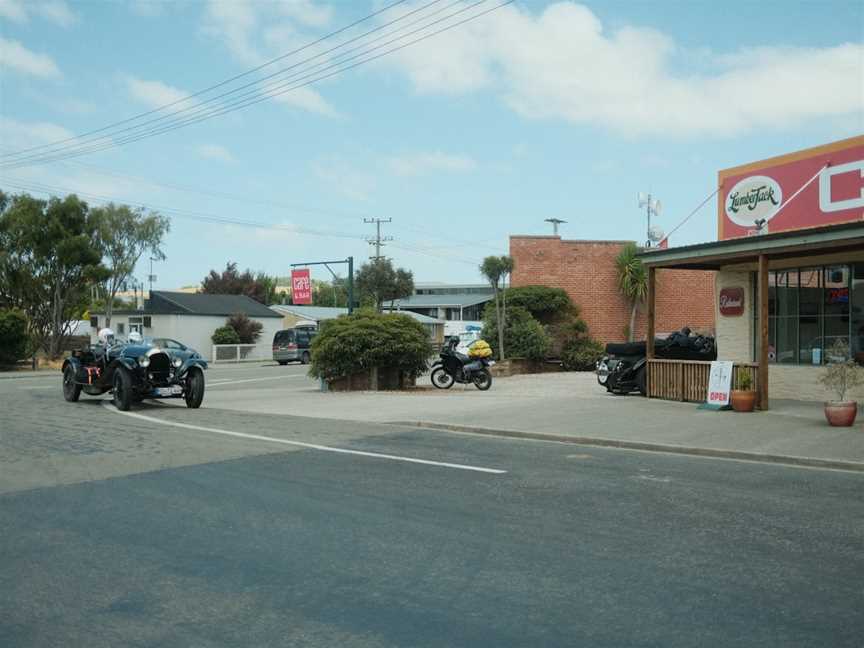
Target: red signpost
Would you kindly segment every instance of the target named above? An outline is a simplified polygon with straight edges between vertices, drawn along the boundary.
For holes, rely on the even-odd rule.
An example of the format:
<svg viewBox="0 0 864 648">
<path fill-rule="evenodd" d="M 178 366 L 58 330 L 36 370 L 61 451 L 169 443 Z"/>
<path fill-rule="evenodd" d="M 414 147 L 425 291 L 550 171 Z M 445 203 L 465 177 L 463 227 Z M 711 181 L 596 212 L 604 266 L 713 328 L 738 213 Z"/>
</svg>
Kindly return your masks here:
<svg viewBox="0 0 864 648">
<path fill-rule="evenodd" d="M 291 271 L 292 287 L 292 303 L 296 305 L 308 305 L 312 303 L 312 297 L 310 273 L 310 269 L 294 269 Z"/>
</svg>

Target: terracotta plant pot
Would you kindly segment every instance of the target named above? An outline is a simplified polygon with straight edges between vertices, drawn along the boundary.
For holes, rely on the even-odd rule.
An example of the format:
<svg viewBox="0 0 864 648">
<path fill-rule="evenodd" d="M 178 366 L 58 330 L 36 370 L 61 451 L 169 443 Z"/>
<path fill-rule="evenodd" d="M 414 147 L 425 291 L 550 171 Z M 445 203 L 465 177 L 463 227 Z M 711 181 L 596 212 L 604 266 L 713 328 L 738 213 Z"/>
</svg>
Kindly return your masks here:
<svg viewBox="0 0 864 648">
<path fill-rule="evenodd" d="M 824 403 L 824 412 L 827 420 L 831 426 L 844 427 L 849 427 L 854 423 L 857 413 L 857 401 L 829 401 Z"/>
<path fill-rule="evenodd" d="M 756 400 L 756 391 L 732 390 L 730 394 L 730 403 L 734 411 L 739 412 L 750 412 L 754 411 Z"/>
</svg>

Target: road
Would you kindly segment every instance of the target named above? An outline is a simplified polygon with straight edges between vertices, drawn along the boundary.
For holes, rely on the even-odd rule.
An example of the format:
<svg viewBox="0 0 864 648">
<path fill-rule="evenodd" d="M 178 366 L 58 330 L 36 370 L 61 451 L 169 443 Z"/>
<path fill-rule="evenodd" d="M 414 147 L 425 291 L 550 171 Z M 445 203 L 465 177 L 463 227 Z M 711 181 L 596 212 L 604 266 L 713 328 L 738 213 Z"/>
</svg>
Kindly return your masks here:
<svg viewBox="0 0 864 648">
<path fill-rule="evenodd" d="M 383 425 L 218 409 L 218 390 L 309 389 L 299 367 L 283 372 L 240 368 L 212 370 L 206 409 L 146 404 L 128 417 L 99 399 L 70 404 L 63 402 L 58 377 L 0 381 L 0 620 L 0 646 L 663 646 L 860 646 L 864 630 L 864 510 L 861 474 L 434 432 Z"/>
</svg>

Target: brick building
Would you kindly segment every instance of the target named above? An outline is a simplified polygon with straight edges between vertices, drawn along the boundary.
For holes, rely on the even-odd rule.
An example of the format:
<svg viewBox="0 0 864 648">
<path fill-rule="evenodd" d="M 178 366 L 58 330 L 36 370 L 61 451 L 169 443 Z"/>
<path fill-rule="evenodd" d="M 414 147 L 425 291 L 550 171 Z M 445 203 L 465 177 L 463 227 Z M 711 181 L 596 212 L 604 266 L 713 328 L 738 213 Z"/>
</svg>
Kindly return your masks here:
<svg viewBox="0 0 864 648">
<path fill-rule="evenodd" d="M 617 288 L 615 259 L 627 241 L 562 240 L 559 236 L 510 236 L 510 254 L 514 260 L 513 286 L 543 285 L 565 289 L 575 304 L 579 305 L 592 337 L 604 343 L 622 340 L 630 317 L 630 307 Z M 684 270 L 662 270 L 657 273 L 656 328 L 659 336 L 688 325 L 695 331 L 714 331 L 714 273 Z M 646 329 L 644 312 L 639 311 L 636 321 L 636 339 L 644 337 Z"/>
</svg>

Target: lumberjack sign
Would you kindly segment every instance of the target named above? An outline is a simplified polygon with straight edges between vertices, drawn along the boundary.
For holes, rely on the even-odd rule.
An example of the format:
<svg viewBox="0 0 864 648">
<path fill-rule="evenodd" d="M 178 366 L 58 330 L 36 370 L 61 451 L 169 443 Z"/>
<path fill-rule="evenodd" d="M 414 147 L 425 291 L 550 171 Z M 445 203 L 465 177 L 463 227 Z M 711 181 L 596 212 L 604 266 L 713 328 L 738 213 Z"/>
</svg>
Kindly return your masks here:
<svg viewBox="0 0 864 648">
<path fill-rule="evenodd" d="M 864 135 L 830 144 L 721 171 L 718 176 L 721 188 L 718 194 L 718 240 L 747 236 L 755 230 L 759 220 L 765 231 L 774 232 L 864 220 Z"/>
<path fill-rule="evenodd" d="M 740 316 L 744 313 L 744 308 L 745 290 L 741 287 L 722 288 L 719 297 L 719 306 L 720 314 L 727 317 Z"/>
</svg>

